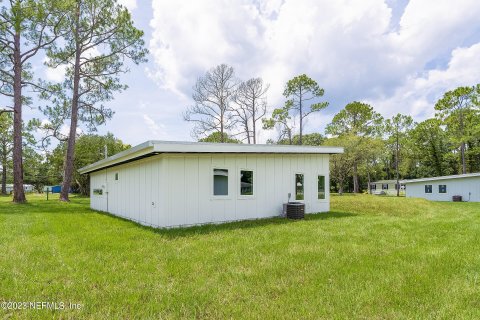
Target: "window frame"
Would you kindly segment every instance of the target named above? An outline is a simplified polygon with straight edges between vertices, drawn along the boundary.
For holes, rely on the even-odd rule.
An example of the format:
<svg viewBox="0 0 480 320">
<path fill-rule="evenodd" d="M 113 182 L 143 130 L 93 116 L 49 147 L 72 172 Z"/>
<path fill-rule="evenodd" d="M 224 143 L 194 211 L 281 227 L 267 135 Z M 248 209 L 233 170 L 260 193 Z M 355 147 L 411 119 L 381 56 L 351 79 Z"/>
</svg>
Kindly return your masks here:
<svg viewBox="0 0 480 320">
<path fill-rule="evenodd" d="M 238 168 L 238 176 L 236 180 L 237 186 L 239 187 L 238 192 L 238 199 L 242 200 L 255 199 L 256 195 L 256 174 L 254 169 L 240 167 L 242 168 Z M 241 192 L 241 177 L 242 171 L 251 171 L 252 173 L 252 177 L 253 181 L 252 185 L 253 191 L 252 195 L 242 195 Z"/>
<path fill-rule="evenodd" d="M 429 184 L 431 185 L 425 184 L 424 187 L 424 193 L 427 194 L 433 194 L 433 185 Z M 427 189 L 431 190 L 428 193 Z"/>
<path fill-rule="evenodd" d="M 219 166 L 215 165 L 217 166 L 212 166 L 210 172 L 211 176 L 209 177 L 212 179 L 210 185 L 211 190 L 210 191 L 211 199 L 214 200 L 222 200 L 231 199 L 231 185 L 230 187 L 231 181 L 230 182 L 231 173 L 232 171 L 230 167 L 226 166 Z M 227 191 L 227 195 L 215 195 L 214 192 L 215 188 L 214 187 L 215 180 L 214 179 L 214 172 L 216 169 L 219 170 L 226 170 L 228 171 L 227 182 L 227 186 L 228 190 Z"/>
<path fill-rule="evenodd" d="M 327 178 L 326 174 L 318 173 L 317 174 L 316 185 L 317 193 L 316 200 L 322 202 L 328 201 L 327 200 Z M 322 199 L 318 198 L 319 189 L 318 188 L 318 178 L 321 176 L 325 177 L 324 178 L 324 198 Z M 304 183 L 305 185 L 305 182 Z"/>
<path fill-rule="evenodd" d="M 382 183 L 382 190 L 389 190 L 389 184 L 387 183 Z M 386 187 L 386 188 L 383 187 L 387 186 Z"/>
<path fill-rule="evenodd" d="M 294 193 L 294 201 L 298 202 L 305 201 L 305 193 L 306 177 L 305 173 L 301 172 L 295 172 L 294 177 L 294 190 L 293 195 Z M 303 177 L 303 199 L 297 199 L 297 179 L 297 175 L 302 175 Z"/>
<path fill-rule="evenodd" d="M 441 185 L 440 183 L 438 186 L 438 193 L 441 194 L 447 194 L 447 185 L 445 184 Z M 444 191 L 442 193 L 442 187 L 444 187 Z"/>
</svg>

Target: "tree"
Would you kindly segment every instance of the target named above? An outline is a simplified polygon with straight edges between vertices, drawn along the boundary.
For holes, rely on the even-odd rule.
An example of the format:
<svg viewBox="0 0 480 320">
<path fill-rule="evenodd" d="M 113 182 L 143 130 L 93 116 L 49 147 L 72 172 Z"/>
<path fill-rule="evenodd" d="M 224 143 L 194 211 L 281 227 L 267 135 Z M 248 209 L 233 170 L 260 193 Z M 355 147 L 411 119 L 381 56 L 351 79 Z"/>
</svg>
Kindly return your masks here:
<svg viewBox="0 0 480 320">
<path fill-rule="evenodd" d="M 0 158 L 2 169 L 1 190 L 1 194 L 7 194 L 6 190 L 7 176 L 7 171 L 11 161 L 11 157 L 13 149 L 13 115 L 10 113 L 4 113 L 0 115 Z"/>
<path fill-rule="evenodd" d="M 467 142 L 471 139 L 476 127 L 479 123 L 471 123 L 470 119 L 474 119 L 476 114 L 477 116 L 480 111 L 480 84 L 470 87 L 459 87 L 451 91 L 446 92 L 440 100 L 436 103 L 435 108 L 438 112 L 436 115 L 447 127 L 447 132 L 451 133 L 451 141 L 459 146 L 460 150 L 461 171 L 463 174 L 467 173 L 466 155 L 466 148 Z"/>
<path fill-rule="evenodd" d="M 126 145 L 120 140 L 114 137 L 112 133 L 108 133 L 104 136 L 93 134 L 87 134 L 79 136 L 75 145 L 75 152 L 74 171 L 72 182 L 72 189 L 77 192 L 83 195 L 89 195 L 89 179 L 88 175 L 82 175 L 78 173 L 77 169 L 105 158 L 105 145 L 107 149 L 107 156 L 110 156 L 130 148 L 130 145 Z M 64 156 L 66 148 L 68 147 L 66 142 L 61 142 L 53 151 L 49 158 L 50 166 L 55 169 L 49 176 L 60 176 L 63 169 Z"/>
<path fill-rule="evenodd" d="M 413 125 L 413 120 L 411 116 L 406 116 L 401 114 L 397 114 L 390 119 L 387 119 L 385 128 L 387 133 L 389 136 L 388 143 L 394 151 L 395 165 L 396 182 L 397 188 L 396 187 L 398 197 L 400 194 L 400 171 L 399 167 L 400 161 L 400 154 L 402 149 L 405 145 L 407 143 L 409 130 L 410 131 Z"/>
<path fill-rule="evenodd" d="M 224 135 L 222 138 L 220 132 L 213 132 L 208 136 L 204 138 L 197 140 L 200 142 L 204 142 L 223 143 L 240 143 L 242 142 L 229 136 L 228 134 L 224 133 Z"/>
<path fill-rule="evenodd" d="M 410 131 L 410 139 L 414 142 L 413 144 L 415 149 L 414 154 L 416 155 L 417 163 L 419 168 L 417 173 L 420 177 L 441 176 L 453 173 L 450 168 L 447 157 L 450 152 L 451 144 L 446 133 L 441 127 L 441 122 L 437 119 L 428 119 L 418 124 Z"/>
<path fill-rule="evenodd" d="M 316 100 L 324 95 L 324 89 L 320 88 L 316 81 L 303 74 L 288 81 L 282 94 L 288 99 L 285 104 L 285 108 L 290 112 L 291 111 L 298 113 L 299 121 L 299 144 L 302 144 L 303 128 L 304 119 L 313 112 L 317 112 L 327 107 L 329 103 L 327 102 L 308 103 Z"/>
<path fill-rule="evenodd" d="M 51 67 L 55 68 L 61 65 L 66 66 L 66 80 L 60 85 L 54 86 L 55 97 L 53 106 L 48 106 L 44 110 L 51 120 L 51 124 L 58 124 L 69 118 L 70 125 L 65 156 L 62 189 L 60 200 L 69 202 L 68 193 L 71 187 L 74 172 L 75 150 L 78 122 L 84 122 L 90 131 L 95 131 L 97 126 L 103 123 L 113 115 L 113 111 L 105 107 L 102 103 L 113 99 L 113 93 L 125 90 L 128 87 L 120 82 L 119 75 L 129 71 L 125 61 L 129 60 L 137 64 L 147 61 L 145 57 L 148 51 L 144 47 L 143 32 L 134 27 L 130 14 L 126 8 L 118 4 L 116 0 L 77 0 L 67 9 L 67 22 L 64 26 L 66 31 L 62 42 L 52 47 L 48 52 L 49 60 L 47 64 Z"/>
<path fill-rule="evenodd" d="M 322 146 L 325 141 L 325 137 L 319 133 L 311 133 L 309 134 L 304 134 L 302 139 L 303 145 L 318 146 Z M 299 135 L 294 135 L 292 139 L 292 143 L 291 144 L 298 144 L 299 140 Z M 291 143 L 286 139 L 282 139 L 276 143 L 286 145 Z"/>
<path fill-rule="evenodd" d="M 216 131 L 220 133 L 221 142 L 224 142 L 225 133 L 235 125 L 235 120 L 232 113 L 231 104 L 237 85 L 234 74 L 234 69 L 226 64 L 221 64 L 211 69 L 202 77 L 198 78 L 194 87 L 192 97 L 195 104 L 187 109 L 183 116 L 185 121 L 193 122 L 195 125 L 192 132 L 193 136 L 197 137 L 205 136 Z"/>
<path fill-rule="evenodd" d="M 325 141 L 324 146 L 340 146 L 344 147 L 344 153 L 331 155 L 330 160 L 330 174 L 332 181 L 336 183 L 338 192 L 341 196 L 344 191 L 345 184 L 349 176 L 353 166 L 352 167 L 353 160 L 351 151 L 352 147 L 356 144 L 358 137 L 351 135 L 342 135 L 344 136 L 334 137 L 329 139 Z"/>
<path fill-rule="evenodd" d="M 326 130 L 327 133 L 335 136 L 356 136 L 360 139 L 357 139 L 358 143 L 351 148 L 353 169 L 352 167 L 353 179 L 354 193 L 358 193 L 360 191 L 358 173 L 358 166 L 365 158 L 366 153 L 362 152 L 364 148 L 363 143 L 369 143 L 369 138 L 379 136 L 382 130 L 381 126 L 383 119 L 381 115 L 373 110 L 371 106 L 365 103 L 355 101 L 348 104 L 343 109 L 335 115 L 331 123 L 327 125 Z"/>
<path fill-rule="evenodd" d="M 276 127 L 280 132 L 279 136 L 277 140 L 279 142 L 285 140 L 287 140 L 290 145 L 293 143 L 293 130 L 294 128 L 289 114 L 289 110 L 286 106 L 282 108 L 274 109 L 271 118 L 263 118 L 262 121 L 263 125 L 263 129 L 272 129 Z"/>
<path fill-rule="evenodd" d="M 241 126 L 249 144 L 252 142 L 256 145 L 257 129 L 257 122 L 265 116 L 266 112 L 267 103 L 265 95 L 269 88 L 269 85 L 264 85 L 262 78 L 253 78 L 239 84 L 233 98 L 236 106 L 233 110 Z"/>
<path fill-rule="evenodd" d="M 14 202 L 21 203 L 26 201 L 23 185 L 23 164 L 22 159 L 23 153 L 22 130 L 22 106 L 30 101 L 21 94 L 26 85 L 38 90 L 43 89 L 31 81 L 32 76 L 30 60 L 38 54 L 40 50 L 48 48 L 60 35 L 59 27 L 63 22 L 63 14 L 61 9 L 66 1 L 46 0 L 10 0 L 8 5 L 0 7 L 0 94 L 10 97 L 13 101 L 13 105 L 5 108 L 14 113 L 13 128 L 14 135 L 13 146 Z"/>
</svg>

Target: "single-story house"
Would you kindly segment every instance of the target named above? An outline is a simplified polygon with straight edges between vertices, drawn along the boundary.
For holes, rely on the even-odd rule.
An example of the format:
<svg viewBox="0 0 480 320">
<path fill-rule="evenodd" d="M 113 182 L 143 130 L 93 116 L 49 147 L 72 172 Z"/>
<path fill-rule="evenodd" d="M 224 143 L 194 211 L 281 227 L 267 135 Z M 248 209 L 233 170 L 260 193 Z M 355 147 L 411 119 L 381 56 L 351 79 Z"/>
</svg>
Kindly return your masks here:
<svg viewBox="0 0 480 320">
<path fill-rule="evenodd" d="M 436 201 L 453 201 L 455 197 L 456 201 L 463 201 L 480 202 L 480 173 L 471 173 L 469 174 L 465 174 L 445 176 L 427 178 L 408 180 L 404 180 L 401 182 L 406 184 L 406 197 L 414 197 L 423 198 Z"/>
<path fill-rule="evenodd" d="M 373 194 L 381 194 L 396 195 L 397 193 L 397 180 L 378 180 L 380 181 L 372 182 L 370 184 L 370 193 Z M 405 186 L 404 184 L 400 183 L 400 194 L 404 194 Z"/>
<path fill-rule="evenodd" d="M 282 214 L 283 204 L 291 200 L 305 203 L 305 213 L 325 212 L 330 210 L 329 175 L 329 154 L 343 153 L 343 148 L 337 147 L 292 146 L 288 145 L 258 145 L 153 141 L 148 141 L 134 147 L 80 169 L 80 173 L 90 175 L 90 201 L 92 209 L 103 211 L 147 225 L 157 227 L 169 227 L 221 222 L 277 216 Z"/>
<path fill-rule="evenodd" d="M 24 184 L 23 187 L 25 192 L 29 193 L 34 191 L 34 189 L 33 185 L 29 184 Z M 14 185 L 12 184 L 6 184 L 6 193 L 9 194 L 13 193 L 14 187 Z"/>
</svg>

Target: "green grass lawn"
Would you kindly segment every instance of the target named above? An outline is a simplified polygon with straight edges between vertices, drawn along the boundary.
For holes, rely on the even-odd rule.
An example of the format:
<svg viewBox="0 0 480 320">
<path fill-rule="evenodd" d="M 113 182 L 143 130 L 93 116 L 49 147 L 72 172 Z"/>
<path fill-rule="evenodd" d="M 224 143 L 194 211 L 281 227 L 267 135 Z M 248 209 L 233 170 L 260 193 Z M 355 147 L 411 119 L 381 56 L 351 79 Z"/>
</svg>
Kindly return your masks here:
<svg viewBox="0 0 480 320">
<path fill-rule="evenodd" d="M 143 227 L 131 222 L 89 210 L 87 198 L 75 198 L 68 204 L 31 195 L 27 205 L 13 205 L 7 197 L 0 198 L 0 301 L 44 301 L 82 304 L 81 310 L 0 310 L 0 314 L 7 318 L 87 318 L 98 319 L 169 318 L 364 318 L 388 319 L 409 318 L 480 318 L 480 203 L 435 203 L 417 199 L 346 195 L 332 197 L 332 212 L 309 216 L 303 221 L 271 219 L 183 229 L 159 230 Z"/>
</svg>

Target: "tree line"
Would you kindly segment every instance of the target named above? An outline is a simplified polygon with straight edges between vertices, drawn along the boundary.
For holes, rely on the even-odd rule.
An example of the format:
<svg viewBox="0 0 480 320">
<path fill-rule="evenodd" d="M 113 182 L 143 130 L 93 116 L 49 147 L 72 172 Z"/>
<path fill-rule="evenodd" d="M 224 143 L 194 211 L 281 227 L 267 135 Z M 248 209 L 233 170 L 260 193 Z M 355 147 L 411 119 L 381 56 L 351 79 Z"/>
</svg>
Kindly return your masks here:
<svg viewBox="0 0 480 320">
<path fill-rule="evenodd" d="M 209 142 L 256 143 L 259 129 L 270 130 L 275 129 L 278 135 L 276 140 L 269 139 L 268 143 L 309 145 L 329 145 L 344 146 L 345 154 L 332 156 L 331 175 L 334 188 L 341 193 L 346 189 L 353 192 L 360 192 L 368 188 L 372 181 L 383 179 L 397 180 L 397 186 L 400 179 L 474 172 L 480 171 L 480 84 L 457 88 L 445 93 L 435 104 L 435 117 L 418 123 L 409 115 L 398 114 L 386 119 L 367 103 L 356 101 L 349 103 L 336 114 L 323 132 L 304 133 L 305 120 L 310 114 L 324 110 L 330 103 L 323 101 L 324 91 L 317 82 L 304 74 L 295 77 L 287 81 L 283 93 L 285 103 L 267 116 L 267 95 L 269 87 L 260 77 L 244 81 L 237 79 L 231 66 L 222 64 L 211 69 L 198 78 L 193 89 L 193 105 L 187 108 L 183 119 L 194 123 L 193 136 L 201 141 Z"/>
<path fill-rule="evenodd" d="M 103 103 L 112 99 L 114 93 L 127 89 L 120 81 L 119 75 L 128 72 L 128 61 L 138 64 L 146 61 L 147 51 L 144 47 L 143 32 L 134 27 L 130 14 L 126 8 L 114 0 L 10 0 L 0 2 L 0 93 L 9 103 L 0 107 L 2 130 L 7 130 L 6 138 L 1 150 L 2 170 L 2 191 L 4 192 L 9 160 L 11 160 L 14 191 L 13 201 L 19 204 L 26 201 L 23 185 L 26 174 L 25 170 L 30 167 L 34 160 L 28 159 L 28 167 L 23 166 L 28 154 L 34 147 L 25 140 L 26 133 L 36 129 L 40 130 L 45 134 L 41 142 L 43 147 L 48 147 L 52 139 L 58 140 L 64 149 L 61 180 L 62 184 L 61 200 L 68 201 L 68 193 L 71 188 L 74 175 L 75 149 L 79 124 L 83 123 L 89 131 L 95 131 L 96 127 L 112 117 L 113 111 L 105 107 Z M 63 81 L 56 83 L 39 78 L 33 64 L 45 57 L 45 65 L 54 69 L 65 70 Z M 22 115 L 24 108 L 32 104 L 33 96 L 45 103 L 40 109 L 49 121 L 35 119 L 26 126 Z M 66 124 L 69 128 L 68 133 L 64 135 L 60 130 Z"/>
</svg>

